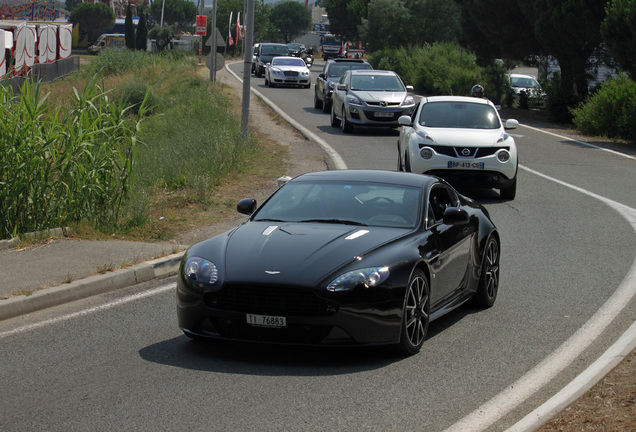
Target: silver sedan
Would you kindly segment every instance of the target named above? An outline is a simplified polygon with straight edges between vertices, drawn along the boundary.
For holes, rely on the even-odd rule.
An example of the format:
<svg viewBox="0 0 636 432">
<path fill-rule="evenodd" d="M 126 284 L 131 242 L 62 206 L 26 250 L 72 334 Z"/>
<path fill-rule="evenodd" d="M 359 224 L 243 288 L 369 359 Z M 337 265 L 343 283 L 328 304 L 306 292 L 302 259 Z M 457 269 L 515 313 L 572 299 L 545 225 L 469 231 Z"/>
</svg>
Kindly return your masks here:
<svg viewBox="0 0 636 432">
<path fill-rule="evenodd" d="M 405 86 L 396 72 L 381 70 L 349 70 L 343 74 L 332 96 L 331 123 L 333 127 L 341 127 L 344 132 L 351 132 L 355 126 L 390 127 L 399 127 L 398 118 L 403 115 L 411 115 L 415 107 L 414 97 L 408 94 L 414 90 L 412 86 Z"/>
</svg>

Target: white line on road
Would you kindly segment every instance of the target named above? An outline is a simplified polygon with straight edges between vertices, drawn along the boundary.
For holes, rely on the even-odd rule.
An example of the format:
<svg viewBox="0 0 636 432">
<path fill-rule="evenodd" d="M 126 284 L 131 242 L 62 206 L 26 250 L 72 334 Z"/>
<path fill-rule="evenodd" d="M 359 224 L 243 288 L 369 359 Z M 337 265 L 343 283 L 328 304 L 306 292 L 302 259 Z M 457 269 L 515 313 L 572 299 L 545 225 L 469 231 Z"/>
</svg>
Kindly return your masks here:
<svg viewBox="0 0 636 432">
<path fill-rule="evenodd" d="M 27 332 L 39 328 L 65 321 L 95 313 L 137 300 L 165 292 L 175 288 L 175 283 L 162 286 L 146 291 L 122 298 L 121 299 L 98 306 L 70 314 L 65 315 L 54 318 L 33 324 L 24 326 L 8 331 L 0 332 L 0 339 L 17 334 Z"/>
<path fill-rule="evenodd" d="M 547 384 L 568 366 L 592 344 L 636 295 L 636 257 L 629 271 L 615 292 L 595 314 L 576 332 L 556 350 L 510 386 L 461 420 L 444 431 L 453 432 L 482 431 L 510 412 Z M 520 169 L 564 186 L 603 202 L 623 216 L 636 232 L 636 210 L 617 202 L 520 165 Z M 546 418 L 538 414 L 525 419 L 524 425 L 515 425 L 511 431 L 534 430 Z M 559 403 L 572 402 L 584 392 L 584 387 L 572 385 L 567 387 L 569 394 L 561 393 Z M 634 343 L 633 339 L 623 338 L 629 343 Z M 636 337 L 636 332 L 631 332 L 632 337 Z"/>
</svg>

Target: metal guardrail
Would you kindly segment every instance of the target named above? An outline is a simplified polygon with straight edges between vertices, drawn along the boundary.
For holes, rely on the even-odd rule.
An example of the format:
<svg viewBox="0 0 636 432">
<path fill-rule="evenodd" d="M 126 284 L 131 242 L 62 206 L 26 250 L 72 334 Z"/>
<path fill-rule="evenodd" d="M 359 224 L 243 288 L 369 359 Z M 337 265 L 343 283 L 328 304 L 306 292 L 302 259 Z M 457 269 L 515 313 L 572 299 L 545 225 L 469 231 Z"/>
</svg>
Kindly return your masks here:
<svg viewBox="0 0 636 432">
<path fill-rule="evenodd" d="M 75 72 L 79 71 L 80 67 L 80 57 L 76 55 L 72 55 L 65 59 L 61 59 L 51 63 L 38 63 L 33 65 L 29 70 L 26 75 L 15 76 L 7 79 L 14 92 L 18 93 L 22 85 L 26 80 L 31 79 L 42 82 L 51 82 L 57 79 Z"/>
</svg>

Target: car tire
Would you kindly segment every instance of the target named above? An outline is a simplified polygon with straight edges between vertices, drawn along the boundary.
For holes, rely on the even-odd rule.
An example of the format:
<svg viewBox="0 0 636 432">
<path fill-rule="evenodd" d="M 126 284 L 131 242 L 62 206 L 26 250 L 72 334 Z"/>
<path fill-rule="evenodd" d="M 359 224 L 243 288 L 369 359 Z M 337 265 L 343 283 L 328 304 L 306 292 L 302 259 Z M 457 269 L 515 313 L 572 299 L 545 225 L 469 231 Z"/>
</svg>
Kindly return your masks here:
<svg viewBox="0 0 636 432">
<path fill-rule="evenodd" d="M 269 87 L 269 82 L 266 76 L 265 78 L 265 82 L 264 80 L 265 85 Z"/>
<path fill-rule="evenodd" d="M 318 92 L 314 91 L 314 108 L 317 109 L 322 109 L 323 107 L 323 101 L 322 101 L 318 98 L 317 93 Z"/>
<path fill-rule="evenodd" d="M 311 84 L 308 84 L 303 87 L 305 88 L 310 88 L 311 86 Z"/>
<path fill-rule="evenodd" d="M 347 120 L 345 112 L 345 108 L 343 105 L 342 111 L 341 128 L 344 133 L 349 133 L 353 132 L 353 125 L 348 121 Z"/>
<path fill-rule="evenodd" d="M 407 172 L 412 172 L 410 164 L 409 155 L 408 150 L 406 153 L 405 151 L 404 164 L 404 171 Z"/>
<path fill-rule="evenodd" d="M 402 157 L 399 144 L 399 140 L 398 142 L 397 147 L 397 170 L 398 172 L 405 171 L 404 166 L 402 162 Z"/>
<path fill-rule="evenodd" d="M 430 321 L 430 287 L 425 273 L 421 269 L 416 269 L 410 279 L 407 288 L 401 330 L 400 341 L 396 348 L 401 354 L 410 355 L 416 354 L 420 351 L 427 334 Z"/>
<path fill-rule="evenodd" d="M 517 176 L 515 176 L 512 183 L 508 186 L 500 189 L 500 198 L 508 200 L 512 200 L 514 199 L 516 195 L 517 183 Z"/>
<path fill-rule="evenodd" d="M 331 107 L 331 103 L 328 103 L 326 98 L 323 98 L 323 112 L 326 113 L 330 112 Z"/>
<path fill-rule="evenodd" d="M 341 120 L 336 117 L 335 112 L 334 106 L 332 104 L 331 111 L 331 126 L 336 128 L 340 126 Z"/>
<path fill-rule="evenodd" d="M 470 302 L 475 306 L 483 308 L 488 308 L 493 306 L 497 296 L 499 284 L 500 248 L 498 240 L 495 236 L 491 236 L 486 244 L 482 261 L 481 275 L 477 291 Z"/>
</svg>

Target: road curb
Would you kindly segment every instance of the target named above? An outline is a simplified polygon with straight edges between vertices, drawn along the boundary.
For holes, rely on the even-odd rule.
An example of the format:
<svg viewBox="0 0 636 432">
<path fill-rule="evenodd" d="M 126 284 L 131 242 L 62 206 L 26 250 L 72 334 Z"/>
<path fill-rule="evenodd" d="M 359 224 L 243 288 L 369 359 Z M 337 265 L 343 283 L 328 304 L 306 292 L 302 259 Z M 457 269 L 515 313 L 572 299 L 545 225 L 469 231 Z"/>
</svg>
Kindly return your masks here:
<svg viewBox="0 0 636 432">
<path fill-rule="evenodd" d="M 31 313 L 36 311 L 126 287 L 151 280 L 155 278 L 173 275 L 177 273 L 181 259 L 185 252 L 175 254 L 145 262 L 126 268 L 86 278 L 66 284 L 37 291 L 29 296 L 17 296 L 4 300 L 0 300 L 0 321 Z"/>
</svg>

